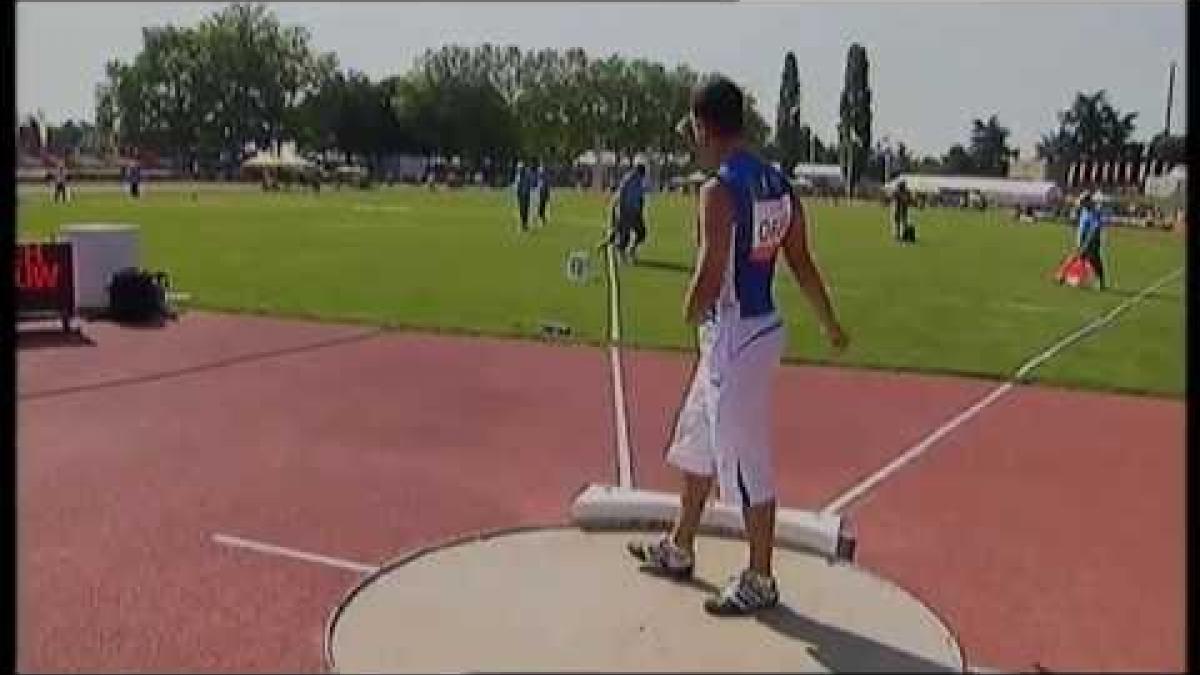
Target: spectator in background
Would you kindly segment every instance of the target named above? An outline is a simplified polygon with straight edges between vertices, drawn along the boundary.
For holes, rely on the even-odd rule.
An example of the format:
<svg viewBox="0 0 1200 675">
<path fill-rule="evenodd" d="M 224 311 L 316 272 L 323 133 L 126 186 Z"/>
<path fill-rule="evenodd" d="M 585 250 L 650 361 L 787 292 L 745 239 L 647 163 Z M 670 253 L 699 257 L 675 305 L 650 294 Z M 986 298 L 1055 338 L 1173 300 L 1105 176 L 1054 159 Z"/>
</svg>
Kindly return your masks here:
<svg viewBox="0 0 1200 675">
<path fill-rule="evenodd" d="M 130 195 L 134 198 L 140 198 L 141 168 L 140 162 L 134 161 L 129 171 Z"/>
<path fill-rule="evenodd" d="M 538 200 L 538 217 L 542 225 L 547 224 L 546 214 L 546 210 L 550 196 L 550 186 L 548 173 L 544 164 L 539 163 L 536 176 L 537 180 Z"/>
<path fill-rule="evenodd" d="M 894 239 L 898 242 L 904 241 L 904 232 L 909 223 L 909 208 L 913 203 L 912 195 L 908 190 L 905 181 L 899 180 L 896 185 L 892 198 L 892 226 Z"/>
<path fill-rule="evenodd" d="M 514 184 L 519 214 L 521 231 L 528 231 L 529 208 L 532 189 L 533 178 L 531 169 L 522 162 L 517 162 Z"/>
</svg>

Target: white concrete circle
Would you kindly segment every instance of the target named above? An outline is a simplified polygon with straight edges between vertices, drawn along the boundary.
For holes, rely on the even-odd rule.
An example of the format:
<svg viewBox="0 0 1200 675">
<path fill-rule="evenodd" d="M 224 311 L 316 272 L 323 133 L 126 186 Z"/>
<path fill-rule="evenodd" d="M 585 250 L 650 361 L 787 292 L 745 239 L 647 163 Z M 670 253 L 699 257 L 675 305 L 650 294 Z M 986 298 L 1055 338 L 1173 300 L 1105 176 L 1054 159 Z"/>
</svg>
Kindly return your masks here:
<svg viewBox="0 0 1200 675">
<path fill-rule="evenodd" d="M 719 618 L 708 616 L 701 607 L 706 594 L 744 566 L 746 551 L 742 541 L 706 537 L 698 541 L 696 574 L 693 582 L 675 582 L 640 572 L 624 546 L 630 538 L 658 536 L 644 533 L 586 532 L 569 527 L 512 532 L 424 551 L 385 567 L 352 591 L 332 615 L 325 644 L 328 664 L 335 672 L 562 672 L 566 671 L 709 672 L 964 672 L 961 652 L 952 634 L 931 611 L 902 589 L 859 568 L 794 551 L 778 550 L 774 566 L 781 593 L 781 606 L 753 617 Z"/>
</svg>

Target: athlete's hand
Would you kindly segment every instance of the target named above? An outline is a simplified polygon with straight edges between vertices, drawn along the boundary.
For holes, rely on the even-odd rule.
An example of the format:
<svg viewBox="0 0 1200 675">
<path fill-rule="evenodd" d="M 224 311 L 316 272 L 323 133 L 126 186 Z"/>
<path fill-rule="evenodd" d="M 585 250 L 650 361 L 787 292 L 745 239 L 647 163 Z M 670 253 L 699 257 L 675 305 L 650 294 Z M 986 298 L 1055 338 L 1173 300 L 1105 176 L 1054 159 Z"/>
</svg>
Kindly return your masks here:
<svg viewBox="0 0 1200 675">
<path fill-rule="evenodd" d="M 849 337 L 838 322 L 834 321 L 826 327 L 824 331 L 829 341 L 831 348 L 835 355 L 839 355 L 844 352 L 849 344 Z"/>
</svg>

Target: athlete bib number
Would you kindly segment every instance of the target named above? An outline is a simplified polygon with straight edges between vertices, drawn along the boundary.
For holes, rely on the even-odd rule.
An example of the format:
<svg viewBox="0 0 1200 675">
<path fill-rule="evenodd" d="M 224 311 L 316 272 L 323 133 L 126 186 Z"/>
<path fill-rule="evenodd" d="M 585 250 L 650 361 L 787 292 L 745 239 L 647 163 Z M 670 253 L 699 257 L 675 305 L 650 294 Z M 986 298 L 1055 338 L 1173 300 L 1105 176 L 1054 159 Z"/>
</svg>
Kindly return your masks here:
<svg viewBox="0 0 1200 675">
<path fill-rule="evenodd" d="M 781 245 L 791 221 L 791 200 L 787 194 L 778 199 L 753 202 L 752 240 L 749 258 L 754 261 L 763 261 L 770 260 Z"/>
</svg>

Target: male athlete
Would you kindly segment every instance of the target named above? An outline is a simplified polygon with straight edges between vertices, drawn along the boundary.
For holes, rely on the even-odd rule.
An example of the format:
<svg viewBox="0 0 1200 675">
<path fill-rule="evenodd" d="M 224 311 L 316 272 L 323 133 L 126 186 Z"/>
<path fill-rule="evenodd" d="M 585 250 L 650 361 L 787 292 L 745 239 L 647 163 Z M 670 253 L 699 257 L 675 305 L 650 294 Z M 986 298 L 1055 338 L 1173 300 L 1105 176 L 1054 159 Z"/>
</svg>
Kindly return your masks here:
<svg viewBox="0 0 1200 675">
<path fill-rule="evenodd" d="M 769 418 L 771 378 L 785 347 L 782 319 L 776 314 L 771 288 L 776 256 L 780 249 L 816 313 L 834 350 L 840 352 L 848 341 L 834 314 L 822 278 L 808 251 L 804 211 L 785 176 L 747 148 L 743 135 L 745 99 L 741 90 L 728 79 L 716 75 L 701 82 L 691 93 L 690 125 L 698 161 L 718 172 L 701 187 L 698 220 L 699 240 L 698 263 L 685 303 L 685 320 L 698 325 L 699 361 L 667 454 L 667 461 L 682 471 L 681 513 L 671 533 L 658 541 L 629 543 L 628 549 L 648 570 L 679 578 L 689 578 L 694 568 L 694 542 L 703 507 L 715 476 L 723 502 L 741 506 L 749 545 L 749 567 L 703 605 L 711 614 L 737 615 L 776 605 L 779 593 L 772 573 L 775 503 Z"/>
</svg>

